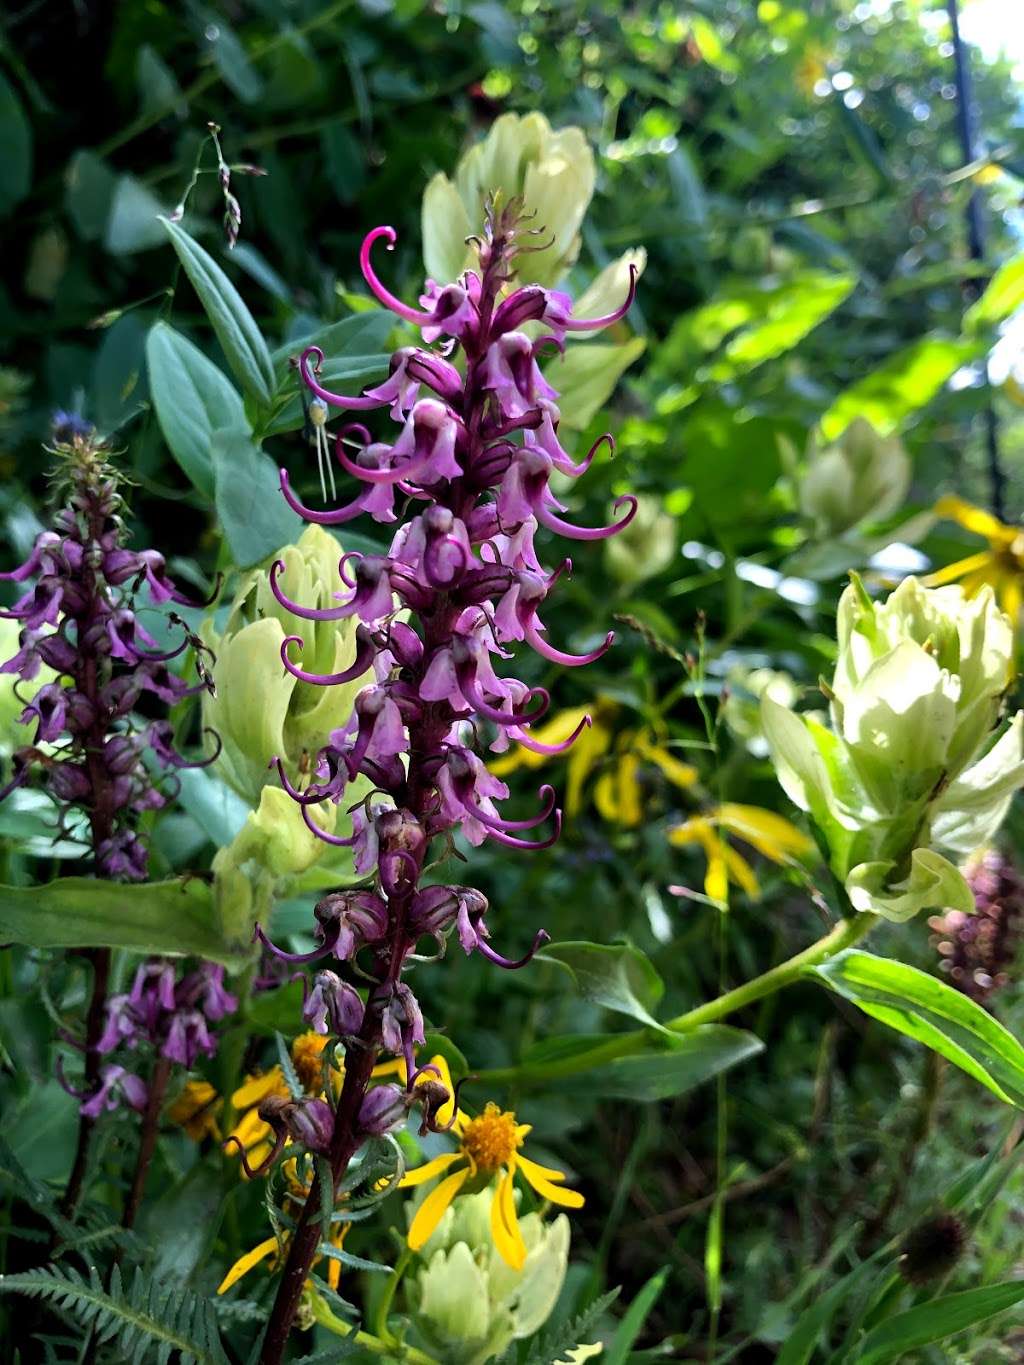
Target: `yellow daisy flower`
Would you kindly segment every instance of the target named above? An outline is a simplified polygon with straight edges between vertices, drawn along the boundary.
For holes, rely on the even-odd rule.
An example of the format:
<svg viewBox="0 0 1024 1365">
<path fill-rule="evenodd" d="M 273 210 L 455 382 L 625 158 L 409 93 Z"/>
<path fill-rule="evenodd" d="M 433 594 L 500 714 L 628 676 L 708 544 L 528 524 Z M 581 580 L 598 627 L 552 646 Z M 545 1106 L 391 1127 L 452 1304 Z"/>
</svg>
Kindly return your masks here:
<svg viewBox="0 0 1024 1365">
<path fill-rule="evenodd" d="M 198 1143 L 209 1135 L 219 1140 L 220 1133 L 216 1117 L 224 1103 L 213 1086 L 206 1080 L 199 1079 L 188 1081 L 179 1095 L 168 1108 L 167 1115 L 170 1121 L 181 1126 L 189 1137 Z"/>
<path fill-rule="evenodd" d="M 814 849 L 814 843 L 790 822 L 776 813 L 759 807 L 735 803 L 723 803 L 708 811 L 691 817 L 668 831 L 668 841 L 677 848 L 699 843 L 707 856 L 707 866 L 704 885 L 706 895 L 718 904 L 727 904 L 730 883 L 734 883 L 750 896 L 759 896 L 759 884 L 753 869 L 743 856 L 733 849 L 719 831 L 724 830 L 748 844 L 778 865 L 807 857 Z"/>
<path fill-rule="evenodd" d="M 566 1174 L 537 1164 L 519 1152 L 532 1126 L 517 1123 L 515 1114 L 489 1102 L 481 1115 L 472 1118 L 456 1108 L 452 1098 L 436 1114 L 440 1126 L 452 1121 L 451 1131 L 459 1140 L 459 1150 L 444 1154 L 407 1173 L 400 1183 L 402 1187 L 418 1186 L 444 1173 L 444 1177 L 419 1205 L 408 1232 L 408 1246 L 415 1251 L 421 1250 L 434 1232 L 447 1209 L 468 1180 L 479 1178 L 481 1184 L 499 1174 L 498 1188 L 491 1209 L 491 1230 L 495 1245 L 503 1260 L 516 1271 L 522 1268 L 528 1252 L 519 1229 L 514 1196 L 514 1177 L 518 1172 L 542 1198 L 565 1208 L 581 1208 L 585 1200 L 579 1192 L 561 1187 Z M 430 1060 L 452 1097 L 455 1093 L 446 1059 L 437 1055 Z M 423 1080 L 438 1078 L 425 1071 Z"/>
<path fill-rule="evenodd" d="M 1024 528 L 1003 524 L 992 514 L 953 495 L 946 495 L 938 500 L 933 509 L 938 516 L 952 520 L 965 529 L 988 540 L 988 548 L 959 560 L 936 571 L 921 580 L 926 587 L 936 587 L 959 581 L 967 596 L 972 596 L 987 584 L 992 586 L 1000 606 L 1016 627 L 1024 600 Z"/>
<path fill-rule="evenodd" d="M 594 802 L 604 820 L 631 828 L 641 824 L 643 816 L 642 789 L 638 777 L 643 764 L 653 764 L 674 784 L 684 789 L 694 786 L 698 778 L 697 770 L 671 753 L 649 729 L 628 729 L 616 735 L 614 720 L 621 706 L 601 697 L 592 705 L 560 711 L 543 726 L 530 729 L 531 737 L 543 744 L 560 744 L 570 737 L 588 714 L 593 723 L 581 732 L 566 757 L 566 816 L 571 819 L 582 809 L 584 787 L 588 778 L 614 748 L 613 757 L 594 785 Z M 521 746 L 488 764 L 491 772 L 500 777 L 519 770 L 533 770 L 549 762 L 554 755 L 540 754 Z"/>
<path fill-rule="evenodd" d="M 264 1261 L 269 1261 L 268 1269 L 275 1270 L 287 1255 L 288 1237 L 279 1242 L 277 1236 L 270 1236 L 238 1258 L 225 1275 L 217 1290 L 218 1295 L 224 1294 L 254 1267 Z M 308 1197 L 311 1181 L 300 1181 L 297 1174 L 295 1159 L 284 1164 L 287 1187 L 285 1212 L 297 1219 Z M 343 1222 L 332 1226 L 329 1241 L 334 1248 L 341 1248 L 350 1224 Z M 332 1290 L 337 1290 L 340 1278 L 341 1262 L 331 1257 L 327 1269 L 327 1281 Z"/>
</svg>

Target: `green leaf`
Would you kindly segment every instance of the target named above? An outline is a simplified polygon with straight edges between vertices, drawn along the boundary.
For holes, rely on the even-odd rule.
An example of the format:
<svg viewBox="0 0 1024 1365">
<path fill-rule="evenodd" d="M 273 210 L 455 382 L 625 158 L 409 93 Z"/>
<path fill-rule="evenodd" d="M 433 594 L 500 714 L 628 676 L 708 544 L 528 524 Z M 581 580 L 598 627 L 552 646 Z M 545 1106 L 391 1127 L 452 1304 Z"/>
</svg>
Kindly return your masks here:
<svg viewBox="0 0 1024 1365">
<path fill-rule="evenodd" d="M 223 1172 L 219 1162 L 206 1160 L 198 1163 L 182 1178 L 173 1182 L 151 1203 L 145 1207 L 140 1223 L 140 1233 L 154 1249 L 152 1275 L 160 1282 L 185 1283 L 203 1259 L 213 1242 L 219 1225 L 224 1189 Z"/>
<path fill-rule="evenodd" d="M 986 326 L 992 326 L 1003 321 L 1024 304 L 1024 252 L 1005 262 L 995 273 L 982 295 L 967 311 L 964 317 L 964 329 L 968 332 L 974 332 Z"/>
<path fill-rule="evenodd" d="M 642 1029 L 632 1033 L 563 1036 L 530 1049 L 518 1066 L 492 1073 L 494 1079 L 526 1088 L 547 1087 L 557 1079 L 561 1093 L 580 1093 L 595 1097 L 651 1102 L 682 1094 L 763 1050 L 763 1044 L 753 1034 L 725 1025 L 703 1025 L 683 1035 L 675 1035 L 670 1044 Z"/>
<path fill-rule="evenodd" d="M 162 223 L 211 323 L 229 365 L 245 392 L 264 406 L 270 403 L 275 387 L 274 367 L 266 343 L 253 318 L 238 292 L 220 267 L 206 251 L 176 223 L 162 218 Z"/>
<path fill-rule="evenodd" d="M 874 1018 L 929 1047 L 958 1066 L 1006 1102 L 1024 1109 L 1024 1047 L 995 1018 L 960 992 L 927 973 L 898 962 L 855 949 L 847 949 L 822 965 L 809 969 L 811 974 Z"/>
<path fill-rule="evenodd" d="M 662 1292 L 671 1267 L 665 1266 L 649 1279 L 633 1300 L 618 1326 L 615 1335 L 607 1352 L 602 1358 L 603 1365 L 628 1365 L 631 1349 Z"/>
<path fill-rule="evenodd" d="M 66 176 L 65 206 L 80 236 L 87 241 L 99 240 L 104 235 L 118 181 L 118 177 L 108 164 L 90 150 L 83 150 L 76 153 L 69 163 Z"/>
<path fill-rule="evenodd" d="M 220 428 L 242 428 L 245 422 L 242 399 L 225 375 L 192 343 L 163 321 L 158 321 L 150 330 L 146 344 L 146 355 L 151 393 L 160 428 L 173 456 L 197 490 L 210 500 L 214 498 L 215 482 L 211 446 L 213 433 Z"/>
<path fill-rule="evenodd" d="M 924 407 L 934 397 L 955 371 L 984 353 L 984 345 L 977 340 L 929 336 L 896 353 L 875 370 L 839 395 L 820 420 L 821 432 L 826 441 L 835 441 L 855 417 L 864 417 L 880 435 L 888 435 L 897 430 L 906 417 Z"/>
<path fill-rule="evenodd" d="M 859 1344 L 856 1355 L 857 1365 L 883 1365 L 900 1360 L 909 1351 L 943 1339 L 996 1316 L 1024 1299 L 1024 1279 L 981 1287 L 944 1296 L 895 1315 L 874 1328 Z"/>
<path fill-rule="evenodd" d="M 0 940 L 37 948 L 112 947 L 146 953 L 201 956 L 230 965 L 237 965 L 248 957 L 249 944 L 226 942 L 218 927 L 212 886 L 197 878 L 142 884 L 129 884 L 84 877 L 71 877 L 32 887 L 0 886 Z"/>
<path fill-rule="evenodd" d="M 232 28 L 227 24 L 221 12 L 211 7 L 200 10 L 202 30 L 209 46 L 208 50 L 225 84 L 244 103 L 251 104 L 259 100 L 263 92 L 263 80 L 250 61 L 244 45 Z"/>
<path fill-rule="evenodd" d="M 556 963 L 566 970 L 583 998 L 613 1011 L 627 1015 L 649 1025 L 660 1028 L 652 1013 L 664 994 L 664 984 L 650 960 L 638 949 L 630 945 L 602 945 L 586 942 L 566 942 L 546 945 L 537 958 Z"/>
<path fill-rule="evenodd" d="M 557 357 L 545 367 L 545 377 L 560 393 L 559 405 L 563 425 L 572 430 L 584 430 L 610 396 L 623 372 L 638 359 L 647 345 L 643 338 L 635 337 L 621 345 L 597 343 L 569 346 L 564 357 Z"/>
<path fill-rule="evenodd" d="M 33 158 L 33 145 L 32 132 L 18 96 L 5 76 L 0 71 L 0 140 L 4 152 L 0 158 L 0 216 L 9 213 L 28 192 L 31 185 Z"/>
<path fill-rule="evenodd" d="M 750 324 L 728 342 L 721 357 L 714 361 L 708 371 L 708 377 L 716 384 L 727 382 L 773 358 L 791 350 L 849 296 L 857 282 L 853 275 L 807 271 L 787 281 L 785 285 L 766 291 Z"/>
<path fill-rule="evenodd" d="M 140 182 L 129 176 L 122 176 L 117 181 L 106 225 L 104 241 L 107 250 L 115 255 L 128 255 L 162 246 L 164 239 L 162 227 L 166 207 Z"/>
<path fill-rule="evenodd" d="M 229 429 L 215 432 L 212 439 L 211 451 L 215 480 L 215 500 L 219 519 L 236 565 L 241 568 L 248 568 L 260 563 L 277 549 L 294 541 L 302 530 L 302 519 L 288 507 L 280 490 L 278 472 L 270 458 L 259 450 L 243 430 Z"/>
<path fill-rule="evenodd" d="M 778 1356 L 776 1365 L 806 1365 L 811 1359 L 816 1344 L 822 1332 L 829 1324 L 847 1298 L 858 1290 L 870 1271 L 874 1270 L 883 1253 L 879 1253 L 856 1267 L 823 1294 L 815 1298 L 799 1317 L 792 1331 L 786 1339 Z"/>
</svg>

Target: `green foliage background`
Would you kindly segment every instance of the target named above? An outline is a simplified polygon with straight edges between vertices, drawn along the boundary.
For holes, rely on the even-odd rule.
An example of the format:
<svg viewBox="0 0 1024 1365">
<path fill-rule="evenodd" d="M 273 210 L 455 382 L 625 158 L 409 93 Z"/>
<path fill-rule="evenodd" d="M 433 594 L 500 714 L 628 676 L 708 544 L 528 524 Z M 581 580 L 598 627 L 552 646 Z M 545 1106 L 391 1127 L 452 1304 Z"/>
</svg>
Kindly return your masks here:
<svg viewBox="0 0 1024 1365">
<path fill-rule="evenodd" d="M 542 922 L 557 941 L 631 942 L 648 955 L 665 985 L 657 1016 L 668 1019 L 799 949 L 819 932 L 819 915 L 794 877 L 765 865 L 760 901 L 737 900 L 729 915 L 666 888 L 701 886 L 701 858 L 666 843 L 666 826 L 711 796 L 787 810 L 768 765 L 715 725 L 709 744 L 698 701 L 713 710 L 732 669 L 781 666 L 809 690 L 829 667 L 831 620 L 843 572 L 868 552 L 809 542 L 783 456 L 820 424 L 833 436 L 858 412 L 901 435 L 915 465 L 909 505 L 879 536 L 947 488 L 989 504 L 983 414 L 991 402 L 999 419 L 1008 520 L 1024 511 L 1023 425 L 1011 389 L 989 390 L 982 363 L 999 321 L 964 330 L 971 286 L 1018 250 L 1024 153 L 1021 94 L 1005 65 L 974 63 L 983 154 L 1002 168 L 982 185 L 961 170 L 948 33 L 940 5 L 734 0 L 620 6 L 539 0 L 424 5 L 415 0 L 313 0 L 64 7 L 51 1 L 9 8 L 0 31 L 0 227 L 6 282 L 0 297 L 0 506 L 12 559 L 27 549 L 46 510 L 44 439 L 55 407 L 83 413 L 122 447 L 140 543 L 157 545 L 186 582 L 254 563 L 296 532 L 266 480 L 270 464 L 246 439 L 212 441 L 191 471 L 169 455 L 146 362 L 168 323 L 226 375 L 236 368 L 210 326 L 157 218 L 180 202 L 203 156 L 183 225 L 229 276 L 272 349 L 266 404 L 245 396 L 272 459 L 313 472 L 286 362 L 297 340 L 331 325 L 353 387 L 379 369 L 391 327 L 366 307 L 356 256 L 366 230 L 387 221 L 400 233 L 388 275 L 412 298 L 420 285 L 419 210 L 421 190 L 505 109 L 582 125 L 598 151 L 599 183 L 571 284 L 580 286 L 629 245 L 646 245 L 650 258 L 629 323 L 647 348 L 577 444 L 613 430 L 619 455 L 597 464 L 573 516 L 596 525 L 612 495 L 636 489 L 674 517 L 677 552 L 656 576 L 625 584 L 599 550 L 584 547 L 549 624 L 553 640 L 584 648 L 606 628 L 609 612 L 626 619 L 615 651 L 580 677 L 534 668 L 564 707 L 603 701 L 614 733 L 654 726 L 702 776 L 692 796 L 643 767 L 644 820 L 634 828 L 604 821 L 589 796 L 612 754 L 588 777 L 583 808 L 556 849 L 532 859 L 477 851 L 472 874 L 491 896 L 505 949 L 522 950 Z M 568 989 L 554 961 L 508 977 L 459 956 L 422 979 L 425 1009 L 489 1085 L 534 1125 L 536 1143 L 578 1178 L 588 1206 L 574 1221 L 574 1265 L 561 1314 L 620 1284 L 625 1306 L 659 1275 L 611 1360 L 705 1359 L 710 1304 L 721 1296 L 718 1360 L 769 1361 L 820 1292 L 937 1203 L 964 1170 L 1003 1141 L 1006 1111 L 968 1079 L 810 983 L 747 1011 L 739 1022 L 767 1045 L 715 1088 L 620 1080 L 600 1067 L 565 1085 L 535 1088 L 521 1062 L 559 1036 L 614 1032 L 626 1020 Z M 71 1158 L 74 1107 L 53 1081 L 51 1023 L 31 950 L 4 954 L 1 1014 L 7 1222 L 21 1216 L 12 1180 L 57 1181 Z M 166 1134 L 141 1234 L 153 1272 L 208 1293 L 239 1250 L 264 1235 L 260 1200 L 180 1135 Z M 1009 1277 L 1019 1253 L 1020 1179 L 1008 1168 L 999 1195 L 981 1208 L 956 1290 Z M 158 876 L 208 870 L 221 827 L 190 793 L 151 830 Z M 28 812 L 0 813 L 9 882 L 24 885 L 76 870 Z M 1013 1313 L 909 1359 L 991 1362 L 1020 1358 Z M 243 213 L 239 245 L 227 252 L 206 125 L 218 123 L 227 161 L 257 165 L 266 175 L 232 177 Z M 935 972 L 927 925 L 883 929 L 872 947 Z M 917 550 L 941 565 L 977 546 L 943 522 L 923 532 Z M 989 230 L 987 262 L 969 260 L 963 217 L 971 193 L 983 195 Z M 212 430 L 231 427 L 235 398 L 213 379 L 205 396 Z M 1011 1030 L 1024 1021 L 1024 995 L 1014 982 L 995 1007 Z M 294 1028 L 294 990 L 255 1029 Z M 278 932 L 299 930 L 309 900 L 278 907 Z M 700 683 L 681 661 L 697 649 L 698 611 L 707 623 Z M 60 979 L 61 1006 L 76 1008 L 75 979 Z M 229 1089 L 229 1046 L 211 1076 Z M 715 1166 L 724 1103 L 727 1161 Z"/>
</svg>

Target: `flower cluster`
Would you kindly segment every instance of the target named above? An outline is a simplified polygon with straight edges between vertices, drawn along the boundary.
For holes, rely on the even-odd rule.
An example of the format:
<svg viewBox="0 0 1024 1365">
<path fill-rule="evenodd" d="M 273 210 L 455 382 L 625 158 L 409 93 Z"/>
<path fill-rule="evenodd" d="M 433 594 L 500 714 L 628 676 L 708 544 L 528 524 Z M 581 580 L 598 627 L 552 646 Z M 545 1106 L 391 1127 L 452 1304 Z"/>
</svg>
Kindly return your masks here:
<svg viewBox="0 0 1024 1365">
<path fill-rule="evenodd" d="M 163 959 L 152 959 L 138 967 L 130 991 L 107 999 L 104 1029 L 94 1050 L 104 1057 L 121 1048 L 133 1051 L 146 1044 L 157 1054 L 190 1070 L 200 1054 L 212 1056 L 218 1046 L 208 1027 L 237 1010 L 237 998 L 224 988 L 224 967 L 206 961 L 178 980 L 174 965 Z M 111 1063 L 102 1067 L 98 1090 L 82 1097 L 81 1111 L 87 1118 L 96 1118 L 105 1110 L 114 1110 L 121 1101 L 140 1111 L 145 1105 L 147 1092 L 144 1082 L 122 1065 Z"/>
<path fill-rule="evenodd" d="M 85 811 L 97 875 L 124 880 L 145 880 L 149 854 L 135 827 L 141 812 L 163 806 L 165 799 L 142 759 L 148 749 L 165 768 L 186 766 L 174 743 L 173 726 L 164 718 L 137 725 L 131 714 L 144 693 L 169 705 L 199 690 L 170 671 L 167 663 L 188 648 L 188 638 L 169 652 L 160 651 L 138 617 L 134 596 L 144 582 L 154 603 L 188 603 L 168 577 L 163 557 L 157 551 L 129 549 L 117 476 L 107 461 L 107 449 L 90 428 L 63 422 L 54 448 L 62 462 L 59 472 L 63 503 L 50 530 L 41 532 L 27 561 L 0 580 L 34 584 L 3 616 L 21 623 L 18 652 L 0 667 L 28 683 L 48 669 L 52 678 L 37 689 L 20 716 L 23 724 L 35 726 L 31 744 L 15 752 L 13 776 L 0 795 L 6 795 L 37 770 L 60 811 L 58 830 L 63 838 L 75 838 L 74 811 Z"/>
<path fill-rule="evenodd" d="M 933 940 L 941 957 L 941 966 L 955 986 L 978 1003 L 986 1003 L 994 992 L 1006 985 L 1019 950 L 1024 921 L 1024 879 L 1010 860 L 996 848 L 986 848 L 970 859 L 965 869 L 966 879 L 975 897 L 975 910 L 973 914 L 953 909 L 928 921 L 936 936 Z"/>
<path fill-rule="evenodd" d="M 761 704 L 765 730 L 779 779 L 790 798 L 810 814 L 829 847 L 831 869 L 855 908 L 902 921 L 927 908 L 974 911 L 974 897 L 962 874 L 938 849 L 966 856 L 989 841 L 1005 816 L 1015 790 L 1024 784 L 1024 713 L 1019 713 L 997 737 L 996 727 L 1013 668 L 1013 630 L 987 586 L 969 600 L 959 587 L 924 588 L 916 578 L 908 578 L 883 602 L 873 603 L 856 577 L 838 604 L 838 660 L 833 680 L 825 689 L 830 702 L 832 728 L 807 715 L 798 716 L 765 694 Z"/>
<path fill-rule="evenodd" d="M 322 461 L 330 412 L 386 410 L 399 431 L 386 442 L 355 421 L 333 433 L 336 462 L 358 485 L 357 495 L 341 507 L 320 511 L 302 504 L 282 469 L 281 491 L 291 507 L 315 525 L 339 526 L 364 513 L 387 525 L 409 509 L 386 554 L 342 554 L 336 605 L 308 605 L 284 594 L 281 562 L 272 568 L 268 584 L 280 604 L 302 620 L 357 622 L 352 662 L 323 673 L 303 668 L 291 651 L 305 647 L 299 635 L 283 639 L 280 658 L 290 674 L 312 687 L 342 687 L 372 669 L 372 680 L 358 691 L 349 721 L 334 730 L 297 786 L 280 761 L 278 774 L 311 829 L 330 843 L 350 846 L 365 886 L 325 897 L 316 906 L 317 947 L 300 962 L 332 956 L 342 969 L 320 972 L 306 998 L 306 1024 L 342 1040 L 347 1072 L 330 1127 L 301 1138 L 293 1115 L 281 1117 L 281 1132 L 328 1156 L 335 1186 L 361 1142 L 401 1124 L 414 1098 L 423 1108 L 423 1130 L 446 1131 L 453 1121 L 456 1095 L 436 1062 L 416 1070 L 415 1049 L 425 1042 L 424 1017 L 404 976 L 420 938 L 457 935 L 461 946 L 507 968 L 523 966 L 547 935 L 539 929 L 529 953 L 514 962 L 490 946 L 486 897 L 468 886 L 421 884 L 431 844 L 459 832 L 473 846 L 488 840 L 529 851 L 550 846 L 562 821 L 550 786 L 540 788 L 541 809 L 530 818 L 509 819 L 497 809 L 510 791 L 487 767 L 483 746 L 500 755 L 515 742 L 540 753 L 565 752 L 589 723 L 587 716 L 560 742 L 547 746 L 529 731 L 548 711 L 549 694 L 496 670 L 524 642 L 548 661 L 575 667 L 601 657 L 613 639 L 578 657 L 551 644 L 539 612 L 569 560 L 551 571 L 543 568 L 534 539 L 540 526 L 575 540 L 603 540 L 629 524 L 637 509 L 634 497 L 618 499 L 614 524 L 589 530 L 569 523 L 551 485 L 552 475 L 583 475 L 604 439 L 577 463 L 559 442 L 557 396 L 537 365 L 543 346 L 562 350 L 567 333 L 600 329 L 624 316 L 634 296 L 636 268 L 621 307 L 593 321 L 574 318 L 569 295 L 537 285 L 513 286 L 516 256 L 529 250 L 540 230 L 526 226 L 520 200 L 489 207 L 485 229 L 475 241 L 479 265 L 448 285 L 429 281 L 416 309 L 401 302 L 379 281 L 370 260 L 374 242 L 396 238 L 388 226 L 370 231 L 360 252 L 363 274 L 378 300 L 420 329 L 425 345 L 399 348 L 384 382 L 356 398 L 331 393 L 317 379 L 323 353 L 308 347 L 299 361 Z M 278 1359 L 316 1250 L 318 1193 L 310 1196 L 267 1329 L 267 1359 Z M 512 1260 L 521 1261 L 510 1183 L 521 1129 L 498 1161 L 476 1160 L 488 1174 L 504 1169 L 499 1199 L 504 1244 Z M 375 1059 L 382 1049 L 403 1059 L 405 1092 L 385 1084 L 368 1088 Z M 345 801 L 353 815 L 352 835 L 341 837 L 318 825 L 314 807 Z M 364 999 L 344 977 L 373 982 Z M 550 820 L 548 837 L 521 837 Z M 560 1202 L 579 1202 L 568 1190 Z"/>
<path fill-rule="evenodd" d="M 506 967 L 520 966 L 489 946 L 485 896 L 467 886 L 418 886 L 429 842 L 458 828 L 473 846 L 490 839 L 514 848 L 543 849 L 556 839 L 561 822 L 551 787 L 541 787 L 541 808 L 531 819 L 507 820 L 496 806 L 510 791 L 487 767 L 480 750 L 482 721 L 495 728 L 491 751 L 502 753 L 515 741 L 543 754 L 567 749 L 589 720 L 556 746 L 543 745 L 529 730 L 548 710 L 548 693 L 495 671 L 515 643 L 526 642 L 547 660 L 574 667 L 601 657 L 613 636 L 588 655 L 569 655 L 550 644 L 538 612 L 568 561 L 551 573 L 542 567 L 534 541 L 539 525 L 584 541 L 606 538 L 630 523 L 636 499 L 621 498 L 615 524 L 590 530 L 569 524 L 550 485 L 553 472 L 575 477 L 585 472 L 600 443 L 578 464 L 559 444 L 556 394 L 542 377 L 536 358 L 545 343 L 561 348 L 567 333 L 605 326 L 626 314 L 634 288 L 616 312 L 595 321 L 576 322 L 568 295 L 534 285 L 510 289 L 511 262 L 524 247 L 520 203 L 492 211 L 478 249 L 480 268 L 441 288 L 430 280 L 417 310 L 398 301 L 378 280 L 369 258 L 378 238 L 395 239 L 390 227 L 370 232 L 360 254 L 364 274 L 375 295 L 440 347 L 403 347 L 394 355 L 388 380 L 355 399 L 321 388 L 316 373 L 323 355 L 312 347 L 301 356 L 301 376 L 323 411 L 387 409 L 401 430 L 392 442 L 375 441 L 363 425 L 349 424 L 336 434 L 336 461 L 361 485 L 357 497 L 338 509 L 319 511 L 301 504 L 282 470 L 282 492 L 292 507 L 313 523 L 338 526 L 365 512 L 383 524 L 397 520 L 396 496 L 423 508 L 398 528 L 387 555 L 345 554 L 339 568 L 345 586 L 338 605 L 312 607 L 286 597 L 279 583 L 284 564 L 271 570 L 270 587 L 283 607 L 313 622 L 358 620 L 350 666 L 326 674 L 304 670 L 290 653 L 303 639 L 285 638 L 280 653 L 287 671 L 306 684 L 337 687 L 373 668 L 373 682 L 359 691 L 350 717 L 318 754 L 311 783 L 299 791 L 279 764 L 281 779 L 311 827 L 331 842 L 342 842 L 316 825 L 310 808 L 326 801 L 339 803 L 357 778 L 367 778 L 375 790 L 355 811 L 352 838 L 357 872 L 376 875 L 377 886 L 327 897 L 315 908 L 320 948 L 304 960 L 328 954 L 347 962 L 365 945 L 374 951 L 385 977 L 373 999 L 384 1046 L 405 1056 L 412 1076 L 412 1050 L 424 1037 L 416 999 L 400 977 L 401 964 L 422 935 L 442 939 L 455 928 L 462 946 Z M 311 997 L 317 1019 L 352 1030 L 358 1010 L 321 981 Z M 549 837 L 530 841 L 520 836 L 550 819 Z M 548 329 L 538 340 L 523 329 L 532 323 Z M 464 358 L 464 372 L 453 363 L 456 347 Z"/>
</svg>

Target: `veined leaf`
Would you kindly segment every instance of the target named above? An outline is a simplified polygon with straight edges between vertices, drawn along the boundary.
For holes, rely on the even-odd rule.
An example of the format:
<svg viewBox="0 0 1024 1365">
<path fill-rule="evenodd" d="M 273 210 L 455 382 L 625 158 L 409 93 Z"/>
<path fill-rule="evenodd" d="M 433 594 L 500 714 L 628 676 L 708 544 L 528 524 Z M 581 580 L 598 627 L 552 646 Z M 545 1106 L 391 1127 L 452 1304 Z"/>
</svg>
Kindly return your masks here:
<svg viewBox="0 0 1024 1365">
<path fill-rule="evenodd" d="M 163 223 L 181 263 L 205 310 L 229 365 L 245 392 L 262 405 L 270 404 L 275 386 L 274 368 L 268 347 L 252 316 L 235 287 L 209 253 L 176 223 L 164 219 Z"/>
<path fill-rule="evenodd" d="M 613 1011 L 625 1014 L 649 1025 L 660 1028 L 652 1013 L 664 994 L 664 984 L 650 960 L 638 949 L 626 944 L 604 945 L 586 942 L 566 942 L 546 945 L 537 958 L 557 963 L 566 970 L 583 998 Z"/>
<path fill-rule="evenodd" d="M 142 884 L 121 883 L 85 877 L 70 877 L 37 886 L 0 886 L 0 940 L 37 948 L 66 948 L 99 947 L 123 948 L 147 954 L 196 955 L 235 966 L 247 958 L 249 945 L 226 941 L 218 927 L 212 886 L 197 878 Z"/>
<path fill-rule="evenodd" d="M 278 473 L 271 458 L 259 450 L 243 428 L 217 431 L 213 436 L 211 452 L 215 478 L 217 512 L 235 564 L 241 568 L 254 567 L 281 546 L 296 540 L 302 528 L 301 518 L 286 505 L 280 490 Z"/>
<path fill-rule="evenodd" d="M 875 1327 L 859 1344 L 856 1350 L 856 1365 L 887 1365 L 903 1358 L 906 1353 L 917 1348 L 943 1339 L 996 1316 L 1024 1299 L 1024 1279 L 972 1289 L 944 1296 L 895 1315 Z"/>
<path fill-rule="evenodd" d="M 222 427 L 244 427 L 245 417 L 242 399 L 225 375 L 191 342 L 161 320 L 153 326 L 145 343 L 150 385 L 157 418 L 169 449 L 196 489 L 209 499 L 213 500 L 215 485 L 211 446 L 213 433 Z"/>
<path fill-rule="evenodd" d="M 1024 1047 L 996 1019 L 966 996 L 927 973 L 898 962 L 855 949 L 848 949 L 821 965 L 810 969 L 810 974 L 878 1020 L 928 1046 L 964 1070 L 1006 1102 L 1024 1109 Z"/>
</svg>

